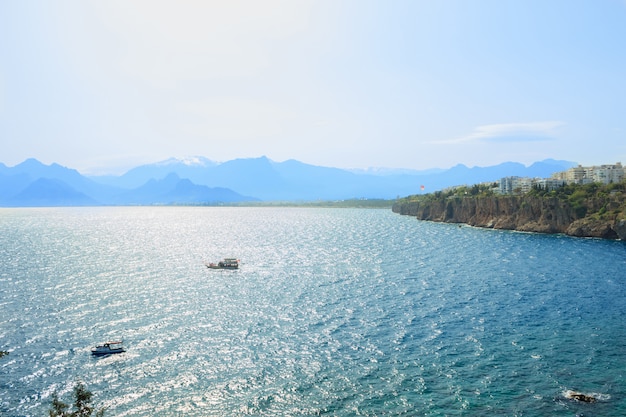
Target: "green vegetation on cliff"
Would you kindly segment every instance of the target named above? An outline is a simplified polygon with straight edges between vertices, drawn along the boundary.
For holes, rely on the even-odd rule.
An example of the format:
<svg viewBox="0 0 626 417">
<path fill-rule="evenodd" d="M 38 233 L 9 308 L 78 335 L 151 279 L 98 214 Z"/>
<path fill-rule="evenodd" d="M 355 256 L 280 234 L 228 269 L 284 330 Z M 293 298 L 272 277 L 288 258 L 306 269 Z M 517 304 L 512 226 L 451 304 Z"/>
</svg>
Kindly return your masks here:
<svg viewBox="0 0 626 417">
<path fill-rule="evenodd" d="M 474 197 L 489 197 L 497 195 L 493 190 L 497 187 L 497 183 L 490 183 L 488 184 L 478 184 L 470 186 L 461 186 L 449 188 L 445 190 L 433 192 L 428 194 L 414 195 L 403 198 L 397 200 L 397 202 L 432 201 L 443 201 L 451 198 Z"/>
<path fill-rule="evenodd" d="M 555 197 L 568 203 L 575 211 L 579 218 L 590 216 L 600 219 L 611 220 L 618 218 L 626 218 L 626 180 L 619 183 L 613 183 L 605 185 L 598 183 L 593 183 L 581 185 L 569 184 L 552 191 L 547 191 L 538 187 L 533 188 L 527 195 L 546 198 L 551 197 Z"/>
<path fill-rule="evenodd" d="M 626 181 L 604 185 L 599 183 L 580 185 L 567 185 L 550 191 L 537 187 L 524 194 L 514 195 L 502 195 L 495 192 L 497 183 L 468 186 L 462 186 L 429 194 L 408 196 L 397 200 L 393 207 L 393 211 L 400 214 L 413 215 L 423 220 L 459 223 L 466 223 L 474 226 L 548 233 L 565 233 L 571 235 L 626 240 Z"/>
</svg>

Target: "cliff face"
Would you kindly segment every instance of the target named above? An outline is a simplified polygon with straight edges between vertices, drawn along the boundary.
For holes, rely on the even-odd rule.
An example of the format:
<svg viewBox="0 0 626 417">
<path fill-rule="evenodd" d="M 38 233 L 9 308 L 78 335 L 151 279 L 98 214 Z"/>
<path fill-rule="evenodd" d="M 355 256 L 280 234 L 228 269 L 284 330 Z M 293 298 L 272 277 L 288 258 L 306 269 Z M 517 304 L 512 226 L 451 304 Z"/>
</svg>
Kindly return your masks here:
<svg viewBox="0 0 626 417">
<path fill-rule="evenodd" d="M 414 216 L 421 220 L 427 220 L 439 222 L 460 223 L 480 227 L 543 233 L 563 233 L 571 236 L 626 240 L 626 221 L 608 216 L 601 217 L 597 216 L 581 217 L 581 212 L 572 207 L 568 202 L 555 198 L 547 198 L 523 196 L 496 196 L 492 197 L 456 197 L 443 200 L 400 202 L 394 204 L 392 211 L 399 214 Z M 606 201 L 586 201 L 586 212 L 595 213 L 603 207 L 607 207 Z"/>
</svg>

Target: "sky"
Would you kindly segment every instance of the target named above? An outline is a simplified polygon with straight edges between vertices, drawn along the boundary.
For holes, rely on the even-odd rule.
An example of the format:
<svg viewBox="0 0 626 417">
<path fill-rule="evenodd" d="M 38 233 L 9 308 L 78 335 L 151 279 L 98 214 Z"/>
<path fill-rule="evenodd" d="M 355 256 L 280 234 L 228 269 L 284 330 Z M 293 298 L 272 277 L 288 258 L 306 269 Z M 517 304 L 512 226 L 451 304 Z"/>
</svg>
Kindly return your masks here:
<svg viewBox="0 0 626 417">
<path fill-rule="evenodd" d="M 592 165 L 626 162 L 626 0 L 312 0 L 197 1 L 183 0 L 0 0 L 0 162 L 12 167 L 28 158 L 73 168 L 85 174 L 122 173 L 137 165 L 196 155 L 219 162 L 264 156 L 279 163 L 292 158 L 313 165 L 343 168 L 397 168 L 421 170 L 465 165 L 486 167 L 508 161 L 528 164 L 550 158 Z"/>
</svg>

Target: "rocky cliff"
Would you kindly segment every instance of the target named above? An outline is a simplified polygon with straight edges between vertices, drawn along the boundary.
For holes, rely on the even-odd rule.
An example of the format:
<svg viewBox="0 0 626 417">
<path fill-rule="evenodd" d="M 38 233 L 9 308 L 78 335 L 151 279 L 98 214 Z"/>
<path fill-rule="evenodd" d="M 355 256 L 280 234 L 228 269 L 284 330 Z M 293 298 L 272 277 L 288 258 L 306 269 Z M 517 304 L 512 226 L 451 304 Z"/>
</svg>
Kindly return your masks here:
<svg viewBox="0 0 626 417">
<path fill-rule="evenodd" d="M 571 236 L 626 240 L 626 220 L 623 216 L 622 207 L 623 200 L 615 196 L 603 198 L 593 198 L 586 200 L 584 205 L 574 205 L 570 202 L 556 197 L 520 196 L 512 196 L 464 197 L 455 196 L 442 199 L 402 199 L 393 205 L 392 212 L 416 217 L 421 220 L 454 223 L 462 223 L 479 227 L 545 233 L 563 233 Z"/>
</svg>

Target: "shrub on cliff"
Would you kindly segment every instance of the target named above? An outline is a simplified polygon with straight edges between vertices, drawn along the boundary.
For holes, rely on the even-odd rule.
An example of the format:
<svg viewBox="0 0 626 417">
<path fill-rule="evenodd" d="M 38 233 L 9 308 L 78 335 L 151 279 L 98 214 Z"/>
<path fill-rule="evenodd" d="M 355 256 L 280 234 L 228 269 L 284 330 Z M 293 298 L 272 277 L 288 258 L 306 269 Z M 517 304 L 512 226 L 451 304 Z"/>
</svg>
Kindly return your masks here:
<svg viewBox="0 0 626 417">
<path fill-rule="evenodd" d="M 452 187 L 431 193 L 417 195 L 413 195 L 397 199 L 397 203 L 423 202 L 438 201 L 444 201 L 451 198 L 479 197 L 490 197 L 496 195 L 493 190 L 493 189 L 497 187 L 497 183 L 483 183 L 470 186 L 463 185 L 463 186 Z"/>
</svg>

